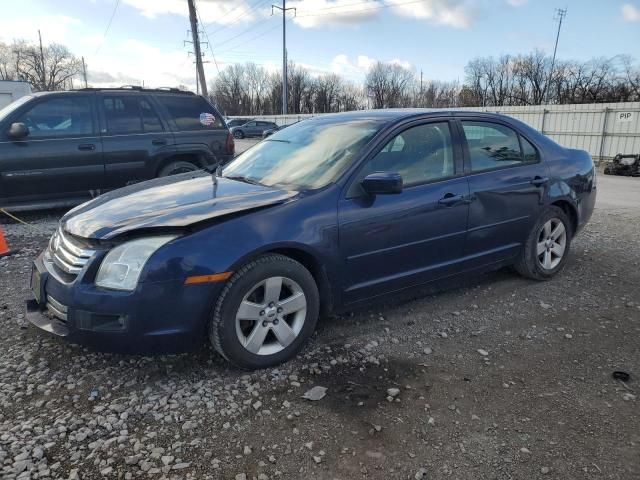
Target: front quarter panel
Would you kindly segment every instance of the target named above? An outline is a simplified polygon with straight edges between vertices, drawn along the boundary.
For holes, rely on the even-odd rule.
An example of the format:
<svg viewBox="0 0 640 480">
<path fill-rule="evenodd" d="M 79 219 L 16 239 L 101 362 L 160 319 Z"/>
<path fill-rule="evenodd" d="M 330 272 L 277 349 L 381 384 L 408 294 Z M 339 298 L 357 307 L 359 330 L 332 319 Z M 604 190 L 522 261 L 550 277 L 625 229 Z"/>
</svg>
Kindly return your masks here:
<svg viewBox="0 0 640 480">
<path fill-rule="evenodd" d="M 324 190 L 308 195 L 303 194 L 288 202 L 247 213 L 224 217 L 215 223 L 176 239 L 159 250 L 151 257 L 141 276 L 140 282 L 157 282 L 237 270 L 242 265 L 262 253 L 284 249 L 298 249 L 311 255 L 325 267 L 328 278 L 336 278 L 335 251 L 337 247 L 337 226 L 336 201 L 338 189 L 333 185 Z"/>
</svg>

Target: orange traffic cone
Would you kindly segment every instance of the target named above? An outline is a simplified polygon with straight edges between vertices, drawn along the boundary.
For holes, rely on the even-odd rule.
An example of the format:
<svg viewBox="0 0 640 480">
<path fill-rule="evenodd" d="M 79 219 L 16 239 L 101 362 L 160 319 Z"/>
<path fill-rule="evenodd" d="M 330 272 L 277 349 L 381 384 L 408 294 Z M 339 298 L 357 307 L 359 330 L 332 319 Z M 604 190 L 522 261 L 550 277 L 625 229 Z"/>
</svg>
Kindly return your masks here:
<svg viewBox="0 0 640 480">
<path fill-rule="evenodd" d="M 10 250 L 8 245 L 4 236 L 4 234 L 1 224 L 0 227 L 0 257 L 6 256 L 11 254 L 15 252 Z"/>
</svg>

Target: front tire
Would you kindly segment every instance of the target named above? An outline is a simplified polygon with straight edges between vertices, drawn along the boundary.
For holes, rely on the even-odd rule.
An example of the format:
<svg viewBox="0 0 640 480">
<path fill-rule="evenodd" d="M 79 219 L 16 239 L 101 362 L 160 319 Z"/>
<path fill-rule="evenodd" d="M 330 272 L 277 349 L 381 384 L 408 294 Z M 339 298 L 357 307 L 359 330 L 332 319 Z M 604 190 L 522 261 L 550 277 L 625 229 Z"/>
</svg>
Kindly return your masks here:
<svg viewBox="0 0 640 480">
<path fill-rule="evenodd" d="M 571 222 L 563 210 L 552 205 L 544 211 L 529 234 L 515 264 L 515 269 L 523 276 L 541 281 L 550 279 L 563 269 L 569 254 L 573 232 Z"/>
<path fill-rule="evenodd" d="M 245 137 L 244 133 L 240 130 L 236 130 L 238 131 L 234 131 L 233 136 L 237 139 L 242 139 Z"/>
<path fill-rule="evenodd" d="M 277 254 L 269 254 L 257 258 L 243 266 L 229 279 L 217 301 L 209 328 L 210 340 L 217 352 L 236 366 L 248 369 L 257 369 L 270 367 L 288 360 L 298 353 L 314 332 L 319 313 L 319 295 L 317 286 L 310 272 L 300 263 L 288 257 Z"/>
</svg>

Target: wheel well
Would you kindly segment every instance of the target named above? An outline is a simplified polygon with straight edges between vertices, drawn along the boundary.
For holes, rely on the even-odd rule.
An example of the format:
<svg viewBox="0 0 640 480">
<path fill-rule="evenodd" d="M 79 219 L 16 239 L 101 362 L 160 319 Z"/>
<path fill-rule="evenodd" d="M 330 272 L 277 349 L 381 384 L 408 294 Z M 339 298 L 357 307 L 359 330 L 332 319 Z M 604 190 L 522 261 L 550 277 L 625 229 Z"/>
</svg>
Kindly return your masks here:
<svg viewBox="0 0 640 480">
<path fill-rule="evenodd" d="M 332 308 L 332 296 L 328 276 L 322 264 L 312 255 L 302 250 L 294 248 L 281 248 L 262 253 L 264 254 L 271 253 L 277 253 L 293 259 L 302 264 L 312 275 L 318 287 L 320 298 L 320 311 L 323 316 L 328 314 Z"/>
<path fill-rule="evenodd" d="M 188 154 L 181 154 L 173 155 L 161 161 L 156 169 L 156 177 L 162 169 L 171 163 L 179 161 L 183 161 L 191 163 L 198 166 L 202 168 L 206 167 L 206 163 L 202 159 L 201 155 L 194 153 Z"/>
<path fill-rule="evenodd" d="M 569 202 L 565 200 L 558 200 L 550 205 L 558 207 L 563 210 L 566 215 L 567 215 L 571 222 L 572 230 L 572 234 L 575 235 L 578 225 L 578 219 L 577 212 L 574 206 Z"/>
</svg>

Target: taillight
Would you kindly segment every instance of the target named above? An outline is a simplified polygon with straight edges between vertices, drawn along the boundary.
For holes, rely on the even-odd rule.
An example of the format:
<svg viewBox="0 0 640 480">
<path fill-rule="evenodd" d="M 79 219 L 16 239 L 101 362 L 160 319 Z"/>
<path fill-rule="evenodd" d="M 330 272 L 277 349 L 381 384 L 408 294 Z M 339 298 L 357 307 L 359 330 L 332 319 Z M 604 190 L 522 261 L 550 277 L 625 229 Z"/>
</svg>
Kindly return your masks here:
<svg viewBox="0 0 640 480">
<path fill-rule="evenodd" d="M 234 138 L 231 132 L 228 132 L 228 134 L 226 144 L 227 153 L 231 155 L 235 154 L 235 143 Z"/>
</svg>

